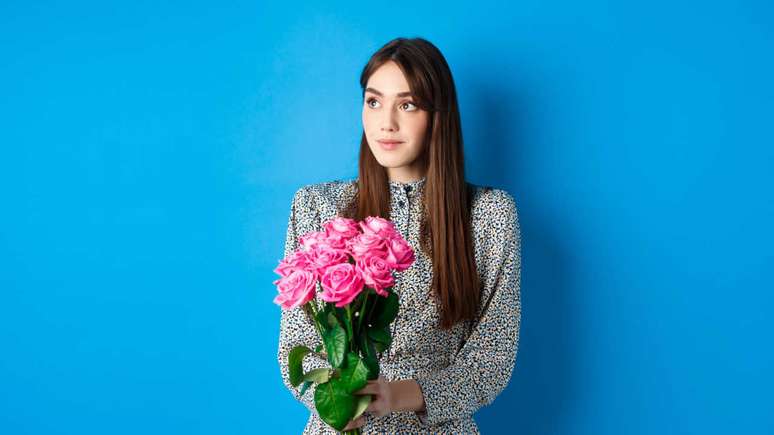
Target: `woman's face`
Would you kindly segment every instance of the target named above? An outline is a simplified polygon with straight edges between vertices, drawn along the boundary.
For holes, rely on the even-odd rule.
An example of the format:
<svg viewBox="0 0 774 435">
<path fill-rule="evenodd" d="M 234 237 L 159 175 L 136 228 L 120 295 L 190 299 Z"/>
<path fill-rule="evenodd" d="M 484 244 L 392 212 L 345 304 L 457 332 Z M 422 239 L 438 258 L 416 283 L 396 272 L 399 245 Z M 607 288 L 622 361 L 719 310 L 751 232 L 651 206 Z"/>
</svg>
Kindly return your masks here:
<svg viewBox="0 0 774 435">
<path fill-rule="evenodd" d="M 424 141 L 428 120 L 428 112 L 420 109 L 414 104 L 408 83 L 398 65 L 392 61 L 388 61 L 376 70 L 369 78 L 365 89 L 362 116 L 364 130 L 368 144 L 377 161 L 387 169 L 390 180 L 402 182 L 416 180 L 422 176 L 418 158 L 425 146 Z M 395 144 L 384 144 L 379 141 L 400 141 Z"/>
</svg>

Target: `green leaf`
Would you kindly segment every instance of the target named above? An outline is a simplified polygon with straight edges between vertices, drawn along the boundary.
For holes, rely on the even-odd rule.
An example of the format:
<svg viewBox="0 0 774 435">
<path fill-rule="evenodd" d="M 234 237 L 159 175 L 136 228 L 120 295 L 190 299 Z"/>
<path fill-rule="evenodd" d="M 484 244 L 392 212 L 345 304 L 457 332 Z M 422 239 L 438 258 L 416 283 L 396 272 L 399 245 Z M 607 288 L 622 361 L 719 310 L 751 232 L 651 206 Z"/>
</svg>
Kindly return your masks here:
<svg viewBox="0 0 774 435">
<path fill-rule="evenodd" d="M 378 295 L 374 312 L 374 317 L 368 321 L 371 328 L 375 328 L 377 329 L 387 327 L 397 316 L 399 305 L 399 298 L 394 292 L 390 291 L 387 298 Z"/>
<path fill-rule="evenodd" d="M 329 330 L 330 328 L 328 321 L 327 313 L 323 310 L 321 310 L 317 312 L 316 318 L 318 323 L 321 327 L 323 331 L 324 332 Z"/>
<path fill-rule="evenodd" d="M 295 346 L 290 352 L 288 356 L 289 380 L 293 387 L 297 387 L 301 382 L 303 378 L 303 365 L 302 367 L 303 358 L 312 351 L 307 346 Z"/>
<path fill-rule="evenodd" d="M 343 326 L 345 330 L 347 333 L 347 342 L 349 342 L 353 339 L 349 335 L 349 331 L 353 329 L 351 324 L 351 320 L 347 317 L 346 312 L 343 312 L 342 316 L 341 317 L 343 320 Z"/>
<path fill-rule="evenodd" d="M 300 391 L 300 395 L 303 396 L 303 395 L 310 385 L 314 384 L 313 383 L 312 381 L 305 381 L 302 386 L 302 387 Z"/>
<path fill-rule="evenodd" d="M 330 377 L 331 372 L 331 368 L 320 368 L 309 371 L 305 374 L 303 378 L 306 381 L 311 381 L 320 384 L 328 381 Z"/>
<path fill-rule="evenodd" d="M 375 350 L 372 342 L 368 339 L 367 334 L 360 335 L 360 346 L 363 357 L 363 361 L 369 371 L 368 380 L 373 380 L 378 378 L 380 370 Z"/>
<path fill-rule="evenodd" d="M 322 344 L 318 344 L 315 348 L 314 350 L 317 354 L 318 353 L 322 350 L 323 346 Z"/>
<path fill-rule="evenodd" d="M 372 399 L 372 395 L 369 394 L 365 395 L 360 395 L 356 396 L 355 412 L 352 418 L 353 420 L 359 417 L 365 411 L 367 407 L 370 403 Z"/>
<path fill-rule="evenodd" d="M 391 336 L 389 327 L 382 328 L 368 328 L 367 333 L 369 337 L 375 342 L 381 343 L 387 346 L 391 343 Z"/>
<path fill-rule="evenodd" d="M 335 312 L 336 308 L 334 304 L 332 303 L 325 303 L 323 307 L 322 313 L 323 312 L 324 312 L 327 319 L 327 315 Z"/>
<path fill-rule="evenodd" d="M 317 385 L 314 397 L 315 407 L 321 419 L 329 425 L 339 431 L 343 429 L 351 419 L 355 409 L 355 397 L 349 393 L 341 380 L 337 378 L 332 378 L 327 382 Z"/>
<path fill-rule="evenodd" d="M 336 312 L 328 312 L 327 315 L 326 320 L 330 328 L 333 328 L 337 326 L 341 326 L 341 323 L 335 313 Z"/>
<path fill-rule="evenodd" d="M 323 332 L 323 340 L 329 361 L 333 367 L 340 368 L 344 361 L 345 354 L 347 347 L 347 335 L 343 328 L 337 323 L 331 330 Z"/>
<path fill-rule="evenodd" d="M 383 352 L 391 345 L 392 339 L 390 332 L 389 326 L 382 328 L 368 328 L 366 332 L 368 336 L 373 342 L 376 352 Z"/>
<path fill-rule="evenodd" d="M 331 314 L 335 314 L 335 306 L 330 303 L 324 303 L 321 309 L 317 312 L 316 319 L 324 331 L 330 330 L 333 326 L 335 324 L 331 322 L 329 315 Z"/>
<path fill-rule="evenodd" d="M 348 392 L 352 393 L 366 386 L 368 379 L 369 371 L 363 360 L 360 359 L 356 353 L 348 352 L 346 356 L 347 358 L 347 363 L 346 368 L 342 369 L 340 378 L 343 381 Z"/>
</svg>

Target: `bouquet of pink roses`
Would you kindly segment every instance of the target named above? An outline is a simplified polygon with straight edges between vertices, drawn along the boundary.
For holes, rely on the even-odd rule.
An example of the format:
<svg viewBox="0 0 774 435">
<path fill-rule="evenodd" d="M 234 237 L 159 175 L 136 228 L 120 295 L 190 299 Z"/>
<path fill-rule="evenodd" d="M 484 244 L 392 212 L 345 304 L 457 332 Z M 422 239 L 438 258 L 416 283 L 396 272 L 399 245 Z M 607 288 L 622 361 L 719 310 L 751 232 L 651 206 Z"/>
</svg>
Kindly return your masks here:
<svg viewBox="0 0 774 435">
<path fill-rule="evenodd" d="M 376 352 L 383 352 L 392 343 L 390 325 L 398 314 L 398 297 L 392 290 L 394 283 L 393 271 L 399 272 L 408 268 L 415 260 L 414 251 L 389 220 L 370 216 L 359 222 L 345 217 L 336 217 L 324 224 L 323 231 L 307 233 L 299 238 L 300 249 L 282 260 L 274 271 L 281 276 L 274 283 L 280 292 L 273 301 L 284 309 L 303 308 L 313 321 L 323 344 L 314 349 L 315 354 L 325 348 L 325 357 L 331 366 L 304 373 L 302 363 L 305 356 L 313 351 L 305 346 L 296 346 L 289 352 L 288 361 L 290 383 L 295 387 L 303 383 L 301 395 L 312 383 L 316 384 L 314 395 L 315 407 L 321 419 L 339 431 L 364 411 L 370 402 L 372 396 L 352 394 L 380 375 Z M 316 296 L 318 292 L 322 302 L 318 304 Z"/>
</svg>

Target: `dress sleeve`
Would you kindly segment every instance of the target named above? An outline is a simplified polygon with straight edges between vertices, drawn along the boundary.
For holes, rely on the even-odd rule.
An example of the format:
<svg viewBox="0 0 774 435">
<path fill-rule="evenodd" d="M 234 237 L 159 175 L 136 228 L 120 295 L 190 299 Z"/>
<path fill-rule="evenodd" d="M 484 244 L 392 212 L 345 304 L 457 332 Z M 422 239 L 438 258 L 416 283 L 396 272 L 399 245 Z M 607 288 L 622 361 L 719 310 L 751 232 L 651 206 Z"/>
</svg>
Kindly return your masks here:
<svg viewBox="0 0 774 435">
<path fill-rule="evenodd" d="M 296 399 L 302 402 L 311 412 L 316 414 L 314 403 L 314 386 L 310 386 L 305 392 L 303 396 L 299 393 L 301 386 L 293 387 L 289 381 L 288 356 L 293 347 L 303 344 L 313 350 L 317 345 L 322 343 L 312 320 L 301 307 L 288 310 L 282 309 L 281 314 L 278 351 L 277 356 L 282 378 L 285 385 Z M 294 195 L 291 206 L 285 242 L 284 258 L 299 249 L 299 237 L 311 231 L 321 231 L 319 217 L 315 204 L 307 187 L 301 187 Z M 330 367 L 326 359 L 311 353 L 305 356 L 303 364 L 304 373 L 317 368 Z"/>
<path fill-rule="evenodd" d="M 415 377 L 424 397 L 426 408 L 424 412 L 416 412 L 417 419 L 425 426 L 437 425 L 446 421 L 471 416 L 481 407 L 491 404 L 509 382 L 515 364 L 519 338 L 521 315 L 520 288 L 521 254 L 521 242 L 520 227 L 514 198 L 504 190 L 495 189 L 498 193 L 496 205 L 501 211 L 493 221 L 493 236 L 499 241 L 491 247 L 486 261 L 491 262 L 488 269 L 497 274 L 493 280 L 487 280 L 482 295 L 482 303 L 479 316 L 463 346 L 459 351 L 450 365 L 439 371 Z"/>
</svg>

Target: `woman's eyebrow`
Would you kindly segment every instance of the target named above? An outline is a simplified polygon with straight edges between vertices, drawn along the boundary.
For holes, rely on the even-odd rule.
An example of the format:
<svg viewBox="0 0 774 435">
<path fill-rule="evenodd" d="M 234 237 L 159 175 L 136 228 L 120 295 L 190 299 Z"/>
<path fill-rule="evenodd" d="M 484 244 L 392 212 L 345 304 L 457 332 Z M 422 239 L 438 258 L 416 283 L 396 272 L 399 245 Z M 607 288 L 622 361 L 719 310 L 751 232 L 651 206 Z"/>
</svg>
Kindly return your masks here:
<svg viewBox="0 0 774 435">
<path fill-rule="evenodd" d="M 364 92 L 371 92 L 377 95 L 382 96 L 383 96 L 383 93 L 373 88 L 367 87 Z M 413 94 L 409 91 L 403 91 L 405 92 L 400 92 L 396 94 L 396 97 L 401 97 L 410 96 Z"/>
</svg>

